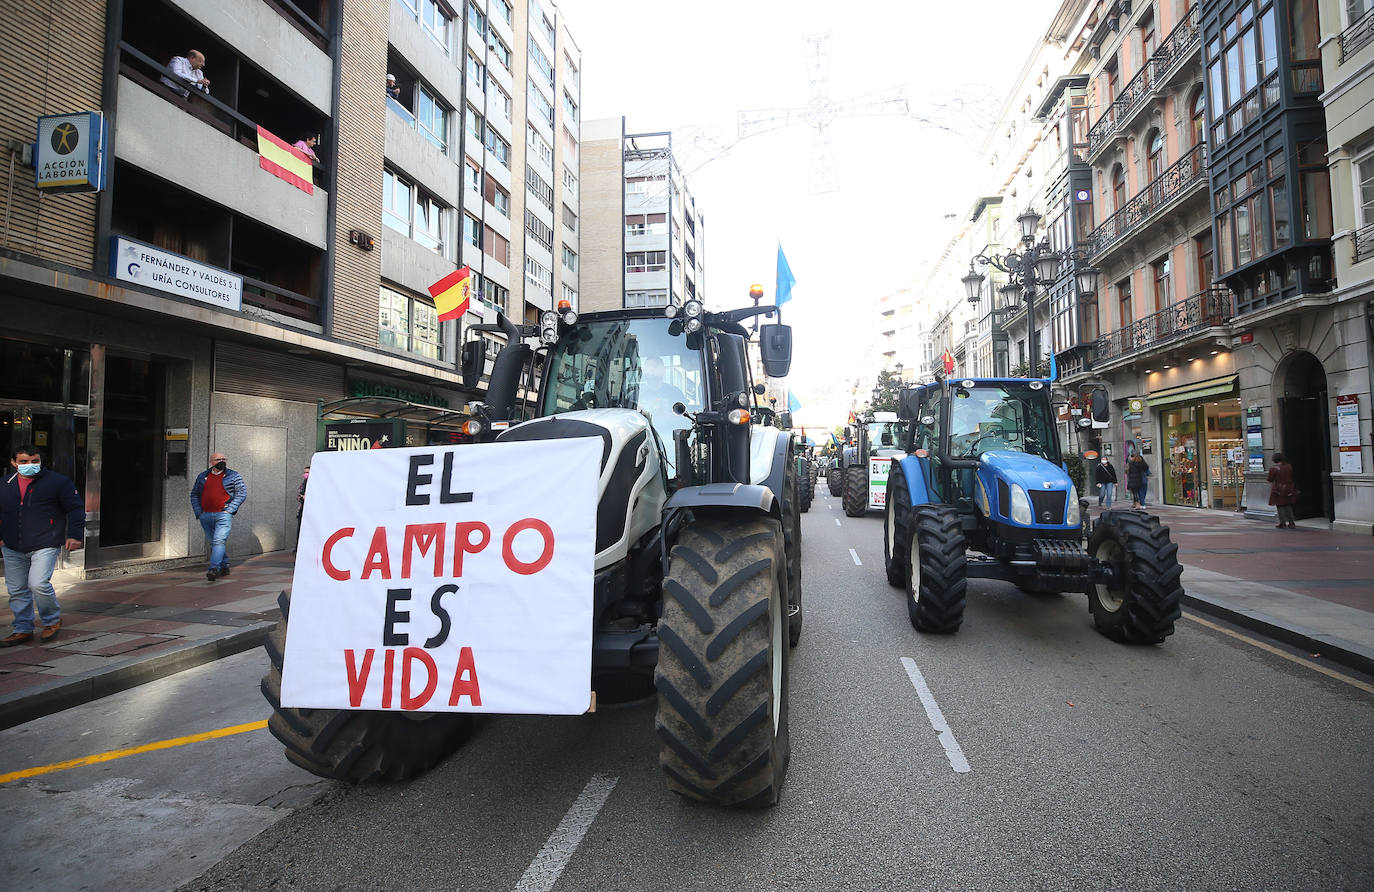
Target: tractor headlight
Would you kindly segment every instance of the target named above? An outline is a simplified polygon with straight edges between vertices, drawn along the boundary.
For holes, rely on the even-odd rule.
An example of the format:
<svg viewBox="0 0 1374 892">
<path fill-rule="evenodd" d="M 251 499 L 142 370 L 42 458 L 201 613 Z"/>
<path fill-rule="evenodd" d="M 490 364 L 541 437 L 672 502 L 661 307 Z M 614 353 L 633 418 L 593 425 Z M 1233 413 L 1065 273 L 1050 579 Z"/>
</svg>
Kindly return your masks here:
<svg viewBox="0 0 1374 892">
<path fill-rule="evenodd" d="M 1068 503 L 1065 518 L 1065 524 L 1072 526 L 1080 525 L 1081 517 L 1078 494 L 1075 485 L 1071 484 L 1068 494 Z"/>
<path fill-rule="evenodd" d="M 669 319 L 673 319 L 678 315 L 679 309 L 676 305 L 669 303 L 664 309 L 664 316 Z"/>
<path fill-rule="evenodd" d="M 1011 519 L 1016 523 L 1027 526 L 1033 525 L 1033 516 L 1028 496 L 1025 490 L 1018 484 L 1012 484 L 1011 489 Z"/>
<path fill-rule="evenodd" d="M 750 423 L 751 415 L 746 409 L 738 408 L 730 411 L 727 416 L 729 423 L 736 425 L 746 425 Z"/>
<path fill-rule="evenodd" d="M 683 308 L 684 315 L 689 318 L 693 318 L 700 317 L 703 312 L 703 306 L 701 301 L 690 299 L 684 303 Z"/>
<path fill-rule="evenodd" d="M 482 434 L 483 426 L 480 420 L 472 419 L 463 422 L 461 428 L 463 433 L 469 436 L 476 436 Z"/>
<path fill-rule="evenodd" d="M 575 325 L 578 319 L 578 315 L 575 310 L 568 309 L 563 311 L 561 316 L 563 323 L 569 326 Z"/>
<path fill-rule="evenodd" d="M 738 405 L 742 408 L 747 408 L 750 404 L 750 398 L 748 392 L 741 392 L 737 398 Z"/>
<path fill-rule="evenodd" d="M 690 333 L 694 333 L 698 331 L 702 328 L 702 321 L 700 317 L 692 317 L 687 319 L 684 325 L 686 332 Z"/>
</svg>

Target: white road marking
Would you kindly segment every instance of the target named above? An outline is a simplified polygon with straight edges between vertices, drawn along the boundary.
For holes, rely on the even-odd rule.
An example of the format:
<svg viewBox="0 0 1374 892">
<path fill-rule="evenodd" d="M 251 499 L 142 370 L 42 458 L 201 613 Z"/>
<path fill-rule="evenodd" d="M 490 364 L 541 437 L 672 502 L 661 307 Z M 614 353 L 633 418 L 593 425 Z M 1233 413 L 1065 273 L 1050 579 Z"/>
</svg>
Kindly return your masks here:
<svg viewBox="0 0 1374 892">
<path fill-rule="evenodd" d="M 850 548 L 849 551 L 854 562 L 858 566 L 863 566 L 854 548 Z"/>
<path fill-rule="evenodd" d="M 911 658 L 903 657 L 901 661 L 922 702 L 928 717 L 941 742 L 953 770 L 957 773 L 970 772 L 971 768 L 965 756 L 915 662 Z"/>
<path fill-rule="evenodd" d="M 842 526 L 841 522 L 838 518 L 834 518 L 835 522 L 837 526 Z"/>
<path fill-rule="evenodd" d="M 569 809 L 562 820 L 526 870 L 515 887 L 515 892 L 549 892 L 554 886 L 618 781 L 617 777 L 595 775 L 588 783 Z"/>
</svg>

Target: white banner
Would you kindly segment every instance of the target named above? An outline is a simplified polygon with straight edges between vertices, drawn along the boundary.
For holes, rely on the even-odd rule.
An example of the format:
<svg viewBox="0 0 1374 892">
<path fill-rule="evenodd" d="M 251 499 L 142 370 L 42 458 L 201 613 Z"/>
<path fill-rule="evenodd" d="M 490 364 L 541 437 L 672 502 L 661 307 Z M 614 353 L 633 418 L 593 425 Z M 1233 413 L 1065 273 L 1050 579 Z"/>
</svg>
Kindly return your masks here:
<svg viewBox="0 0 1374 892">
<path fill-rule="evenodd" d="M 559 440 L 317 453 L 313 457 L 294 574 L 281 695 L 284 707 L 554 714 L 581 714 L 589 708 L 597 482 L 602 448 L 600 439 Z"/>
</svg>

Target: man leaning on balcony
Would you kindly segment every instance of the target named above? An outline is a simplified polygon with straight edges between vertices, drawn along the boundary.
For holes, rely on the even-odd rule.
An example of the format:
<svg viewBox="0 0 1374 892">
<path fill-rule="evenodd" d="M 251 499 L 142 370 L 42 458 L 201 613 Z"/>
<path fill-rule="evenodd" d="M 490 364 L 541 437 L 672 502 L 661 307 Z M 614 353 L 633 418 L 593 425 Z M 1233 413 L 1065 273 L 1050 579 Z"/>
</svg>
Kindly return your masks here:
<svg viewBox="0 0 1374 892">
<path fill-rule="evenodd" d="M 184 97 L 189 97 L 188 85 L 208 95 L 210 82 L 201 75 L 205 62 L 205 57 L 200 51 L 192 49 L 184 56 L 173 56 L 167 65 L 183 83 L 178 83 L 164 74 L 160 81 Z"/>
</svg>

